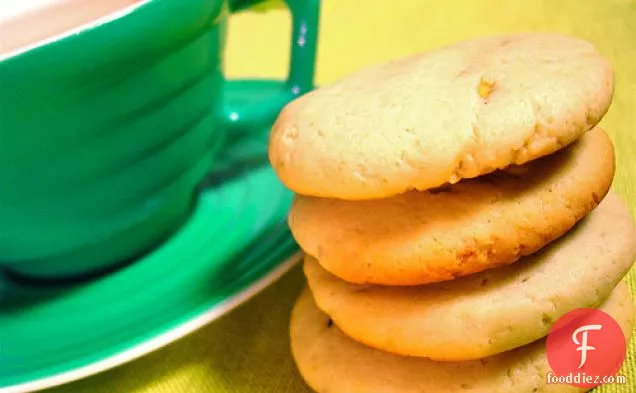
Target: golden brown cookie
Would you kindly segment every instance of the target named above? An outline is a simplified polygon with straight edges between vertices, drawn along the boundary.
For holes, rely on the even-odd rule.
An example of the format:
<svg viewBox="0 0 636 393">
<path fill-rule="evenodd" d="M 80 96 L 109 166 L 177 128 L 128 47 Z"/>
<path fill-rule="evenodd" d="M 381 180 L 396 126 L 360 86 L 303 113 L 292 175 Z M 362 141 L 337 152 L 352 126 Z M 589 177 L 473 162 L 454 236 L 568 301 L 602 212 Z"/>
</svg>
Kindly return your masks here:
<svg viewBox="0 0 636 393">
<path fill-rule="evenodd" d="M 440 361 L 474 360 L 518 348 L 546 336 L 555 320 L 573 309 L 596 307 L 605 300 L 630 269 L 636 257 L 636 232 L 631 215 L 619 197 L 610 193 L 599 206 L 567 234 L 540 251 L 513 264 L 447 282 L 420 286 L 396 287 L 351 284 L 338 278 L 325 270 L 311 256 L 305 259 L 304 271 L 318 307 L 332 318 L 347 335 L 362 343 L 385 351 L 403 355 L 425 357 Z"/>
<path fill-rule="evenodd" d="M 287 187 L 299 194 L 350 200 L 364 200 L 390 197 L 410 190 L 424 190 L 478 176 L 515 164 L 521 164 L 556 151 L 572 142 L 598 123 L 607 111 L 613 97 L 614 79 L 611 66 L 591 44 L 577 38 L 557 34 L 533 33 L 473 39 L 415 56 L 368 68 L 304 95 L 287 105 L 280 114 L 272 130 L 269 155 L 274 170 Z"/>
<path fill-rule="evenodd" d="M 302 377 L 317 393 L 412 393 L 431 392 L 496 393 L 574 393 L 587 391 L 564 384 L 546 384 L 546 375 L 550 370 L 545 351 L 545 340 L 541 340 L 515 350 L 491 357 L 467 362 L 435 362 L 428 359 L 393 355 L 361 344 L 345 335 L 329 317 L 317 308 L 309 291 L 306 287 L 299 297 L 293 310 L 290 329 L 292 354 Z M 631 339 L 634 316 L 634 305 L 626 284 L 622 282 L 603 305 L 601 309 L 616 319 L 623 329 L 627 340 Z"/>
<path fill-rule="evenodd" d="M 355 202 L 324 198 L 297 196 L 290 211 L 289 222 L 294 237 L 307 254 L 315 257 L 326 270 L 347 281 L 360 284 L 415 285 L 449 280 L 515 261 L 538 250 L 565 233 L 579 220 L 595 208 L 609 190 L 614 174 L 614 151 L 612 142 L 604 131 L 597 127 L 567 148 L 522 166 L 497 172 L 440 189 L 421 192 L 415 191 L 385 199 Z"/>
</svg>

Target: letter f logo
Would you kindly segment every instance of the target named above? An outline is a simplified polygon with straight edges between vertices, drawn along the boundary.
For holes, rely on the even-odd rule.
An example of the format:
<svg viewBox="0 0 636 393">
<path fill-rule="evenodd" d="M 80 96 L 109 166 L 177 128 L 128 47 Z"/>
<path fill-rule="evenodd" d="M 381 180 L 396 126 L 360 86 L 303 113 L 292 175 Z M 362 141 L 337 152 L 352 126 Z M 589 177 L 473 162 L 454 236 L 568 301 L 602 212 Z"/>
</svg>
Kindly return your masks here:
<svg viewBox="0 0 636 393">
<path fill-rule="evenodd" d="M 577 349 L 577 351 L 581 351 L 581 362 L 578 368 L 581 369 L 586 362 L 587 350 L 594 350 L 597 348 L 587 345 L 588 341 L 588 331 L 593 330 L 601 330 L 603 325 L 586 325 L 581 327 L 574 331 L 572 335 L 572 339 L 575 344 L 580 345 Z M 577 337 L 582 332 L 582 339 L 580 343 Z"/>
</svg>

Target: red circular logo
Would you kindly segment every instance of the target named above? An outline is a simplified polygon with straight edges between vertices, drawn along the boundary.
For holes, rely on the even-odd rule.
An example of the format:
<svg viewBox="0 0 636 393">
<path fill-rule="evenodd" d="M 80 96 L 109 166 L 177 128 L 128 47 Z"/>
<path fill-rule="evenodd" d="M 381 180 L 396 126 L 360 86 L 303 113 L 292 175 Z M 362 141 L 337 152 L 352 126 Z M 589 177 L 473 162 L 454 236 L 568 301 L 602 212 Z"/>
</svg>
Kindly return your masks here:
<svg viewBox="0 0 636 393">
<path fill-rule="evenodd" d="M 548 383 L 569 385 L 582 388 L 591 388 L 604 384 L 613 382 L 625 359 L 626 353 L 626 341 L 622 330 L 616 321 L 605 312 L 594 309 L 577 309 L 566 314 L 553 325 L 547 338 L 546 348 L 547 358 L 552 371 L 546 377 Z"/>
</svg>

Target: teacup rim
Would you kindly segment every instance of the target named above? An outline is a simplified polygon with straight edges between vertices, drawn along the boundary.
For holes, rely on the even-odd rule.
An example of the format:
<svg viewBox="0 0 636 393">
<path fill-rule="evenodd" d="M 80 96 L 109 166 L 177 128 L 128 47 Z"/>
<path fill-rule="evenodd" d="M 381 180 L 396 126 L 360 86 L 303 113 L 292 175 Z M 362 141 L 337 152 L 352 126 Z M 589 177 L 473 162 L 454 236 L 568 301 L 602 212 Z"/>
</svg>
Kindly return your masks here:
<svg viewBox="0 0 636 393">
<path fill-rule="evenodd" d="M 201 3 L 200 7 L 188 7 L 188 2 L 183 0 L 139 0 L 141 1 L 54 36 L 0 55 L 0 68 L 15 66 L 14 70 L 24 72 L 28 68 L 33 69 L 34 63 L 44 62 L 51 67 L 60 70 L 58 58 L 64 58 L 64 53 L 75 58 L 85 56 L 95 57 L 101 51 L 95 51 L 95 45 L 107 44 L 110 50 L 114 47 L 122 47 L 135 41 L 134 37 L 115 30 L 123 24 L 127 24 L 126 34 L 133 26 L 137 37 L 145 37 L 160 34 L 163 28 L 162 23 L 174 18 L 174 9 L 188 10 L 187 14 L 201 18 L 212 9 L 220 8 L 220 12 L 224 13 L 221 6 L 227 2 L 220 0 Z M 137 44 L 137 49 L 142 49 L 144 53 L 137 52 L 136 56 L 141 56 L 174 46 L 174 42 L 159 41 L 149 42 L 142 48 Z M 176 40 L 182 39 L 184 33 L 202 26 L 182 25 L 180 30 L 174 32 Z M 96 62 L 100 65 L 111 62 L 126 55 L 117 56 L 112 53 L 106 58 Z M 157 20 L 152 23 L 144 23 L 143 17 L 155 16 Z M 130 57 L 134 50 L 129 48 L 128 50 L 119 50 L 120 53 L 126 52 Z"/>
<path fill-rule="evenodd" d="M 20 56 L 24 54 L 63 40 L 67 38 L 109 23 L 126 16 L 133 12 L 138 8 L 142 7 L 155 0 L 140 0 L 139 2 L 132 4 L 103 16 L 62 32 L 58 34 L 12 50 L 3 54 L 0 54 L 0 63 L 13 58 Z"/>
</svg>

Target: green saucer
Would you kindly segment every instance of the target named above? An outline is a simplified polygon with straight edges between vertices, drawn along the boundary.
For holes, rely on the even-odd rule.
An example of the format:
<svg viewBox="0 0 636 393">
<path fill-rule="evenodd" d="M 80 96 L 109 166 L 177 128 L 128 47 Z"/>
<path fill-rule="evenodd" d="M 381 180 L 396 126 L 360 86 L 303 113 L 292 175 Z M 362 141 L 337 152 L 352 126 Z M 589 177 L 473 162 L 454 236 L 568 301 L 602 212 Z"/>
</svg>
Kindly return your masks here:
<svg viewBox="0 0 636 393">
<path fill-rule="evenodd" d="M 240 141 L 225 153 L 225 166 L 217 169 L 200 195 L 192 217 L 170 240 L 145 257 L 97 280 L 69 287 L 38 287 L 20 284 L 0 275 L 0 393 L 35 391 L 65 383 L 97 373 L 129 361 L 174 341 L 217 318 L 243 302 L 287 271 L 299 258 L 299 250 L 287 227 L 286 218 L 293 195 L 280 183 L 267 163 L 267 131 L 258 136 Z"/>
</svg>

